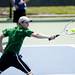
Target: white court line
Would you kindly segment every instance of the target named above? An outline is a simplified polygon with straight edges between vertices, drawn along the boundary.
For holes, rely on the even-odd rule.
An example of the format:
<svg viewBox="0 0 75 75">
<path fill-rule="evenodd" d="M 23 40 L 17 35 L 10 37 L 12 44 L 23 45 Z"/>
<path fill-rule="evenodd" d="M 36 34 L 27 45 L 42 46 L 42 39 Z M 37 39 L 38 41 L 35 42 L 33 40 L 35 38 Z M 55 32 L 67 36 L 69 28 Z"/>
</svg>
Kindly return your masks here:
<svg viewBox="0 0 75 75">
<path fill-rule="evenodd" d="M 46 74 L 49 75 L 75 75 L 75 74 Z"/>
<path fill-rule="evenodd" d="M 61 47 L 59 46 L 66 47 L 71 47 L 75 48 L 75 44 L 63 44 L 51 45 L 24 45 L 23 43 L 22 48 L 29 47 L 29 48 L 32 47 Z M 7 46 L 5 45 L 2 47 L 5 48 Z"/>
<path fill-rule="evenodd" d="M 75 44 L 59 44 L 57 45 L 24 45 L 21 47 L 48 47 L 59 46 L 65 46 L 74 47 L 75 49 Z"/>
<path fill-rule="evenodd" d="M 75 75 L 75 74 L 42 74 L 43 75 Z M 41 75 L 41 74 L 40 74 L 40 75 Z"/>
</svg>

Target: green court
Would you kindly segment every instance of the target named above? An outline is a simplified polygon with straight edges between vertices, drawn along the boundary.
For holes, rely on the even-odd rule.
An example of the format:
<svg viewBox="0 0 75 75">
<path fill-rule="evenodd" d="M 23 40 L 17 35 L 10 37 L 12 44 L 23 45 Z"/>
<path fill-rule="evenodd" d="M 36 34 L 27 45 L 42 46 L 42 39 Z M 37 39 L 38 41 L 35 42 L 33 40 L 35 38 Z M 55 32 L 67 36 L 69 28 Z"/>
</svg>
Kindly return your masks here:
<svg viewBox="0 0 75 75">
<path fill-rule="evenodd" d="M 73 20 L 72 24 L 74 25 L 75 24 L 74 20 L 75 22 L 75 18 L 71 17 L 73 18 L 29 18 L 33 20 L 32 24 L 31 22 L 30 25 L 30 29 L 37 33 L 45 34 L 46 35 L 50 36 L 56 34 L 60 34 L 63 30 L 65 26 L 66 25 L 72 20 Z M 49 45 L 63 44 L 75 44 L 75 35 L 66 35 L 64 36 L 62 35 L 56 38 L 56 39 L 49 42 L 50 41 L 42 39 L 38 39 L 31 37 L 32 38 L 27 37 L 24 42 L 25 45 L 47 45 L 51 44 Z M 15 26 L 16 26 L 16 24 L 11 22 L 6 21 L 6 20 L 5 18 L 3 22 L 3 19 L 0 19 L 1 20 L 2 20 L 0 23 L 0 34 L 2 30 L 6 28 L 11 28 Z M 3 41 L 7 41 L 7 37 L 6 39 Z"/>
</svg>

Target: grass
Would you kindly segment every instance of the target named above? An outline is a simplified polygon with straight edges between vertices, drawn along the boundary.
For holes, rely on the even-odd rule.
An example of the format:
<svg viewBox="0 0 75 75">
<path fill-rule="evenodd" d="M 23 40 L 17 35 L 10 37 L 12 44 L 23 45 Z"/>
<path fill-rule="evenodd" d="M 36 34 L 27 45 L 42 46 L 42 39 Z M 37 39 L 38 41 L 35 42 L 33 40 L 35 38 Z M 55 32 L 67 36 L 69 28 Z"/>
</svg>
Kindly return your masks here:
<svg viewBox="0 0 75 75">
<path fill-rule="evenodd" d="M 75 14 L 75 6 L 49 6 L 45 7 L 28 7 L 27 12 L 27 14 Z"/>
<path fill-rule="evenodd" d="M 27 14 L 31 15 L 34 14 L 75 14 L 75 6 L 42 6 L 38 7 L 28 7 L 27 10 Z M 0 14 L 4 14 L 2 15 L 0 15 L 0 16 L 4 17 L 2 16 L 7 16 L 9 13 L 9 8 L 5 7 L 5 8 L 0 7 Z M 7 15 L 4 15 L 5 14 Z"/>
</svg>

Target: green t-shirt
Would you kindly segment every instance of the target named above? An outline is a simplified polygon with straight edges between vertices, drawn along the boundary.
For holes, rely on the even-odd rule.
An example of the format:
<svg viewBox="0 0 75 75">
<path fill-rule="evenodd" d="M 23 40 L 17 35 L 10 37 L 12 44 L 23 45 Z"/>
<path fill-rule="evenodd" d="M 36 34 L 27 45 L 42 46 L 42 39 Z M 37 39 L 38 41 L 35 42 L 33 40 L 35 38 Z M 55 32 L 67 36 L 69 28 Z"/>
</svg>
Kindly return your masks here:
<svg viewBox="0 0 75 75">
<path fill-rule="evenodd" d="M 27 28 L 25 29 L 26 28 L 14 27 L 16 28 L 8 29 L 3 30 L 3 33 L 5 37 L 8 37 L 8 43 L 4 50 L 4 52 L 12 52 L 19 53 L 21 46 L 25 37 L 30 37 L 33 32 L 34 31 L 32 31 Z"/>
</svg>

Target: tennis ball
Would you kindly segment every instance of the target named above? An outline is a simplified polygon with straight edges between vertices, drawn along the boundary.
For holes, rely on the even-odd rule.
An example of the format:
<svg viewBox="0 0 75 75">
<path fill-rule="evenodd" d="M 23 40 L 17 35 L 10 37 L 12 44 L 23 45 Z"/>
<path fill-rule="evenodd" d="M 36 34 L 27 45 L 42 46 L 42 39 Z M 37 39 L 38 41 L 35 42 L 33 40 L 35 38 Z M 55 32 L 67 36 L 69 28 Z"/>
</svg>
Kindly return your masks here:
<svg viewBox="0 0 75 75">
<path fill-rule="evenodd" d="M 71 29 L 70 32 L 75 32 L 75 29 Z"/>
</svg>

